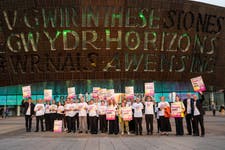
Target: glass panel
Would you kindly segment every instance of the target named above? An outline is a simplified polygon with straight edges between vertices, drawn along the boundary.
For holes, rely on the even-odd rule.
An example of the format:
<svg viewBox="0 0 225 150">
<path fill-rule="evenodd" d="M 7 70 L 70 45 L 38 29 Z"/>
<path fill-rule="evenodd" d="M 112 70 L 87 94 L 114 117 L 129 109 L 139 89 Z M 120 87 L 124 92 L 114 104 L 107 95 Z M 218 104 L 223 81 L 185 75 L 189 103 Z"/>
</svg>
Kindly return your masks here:
<svg viewBox="0 0 225 150">
<path fill-rule="evenodd" d="M 0 105 L 6 105 L 6 96 L 0 96 Z"/>
</svg>

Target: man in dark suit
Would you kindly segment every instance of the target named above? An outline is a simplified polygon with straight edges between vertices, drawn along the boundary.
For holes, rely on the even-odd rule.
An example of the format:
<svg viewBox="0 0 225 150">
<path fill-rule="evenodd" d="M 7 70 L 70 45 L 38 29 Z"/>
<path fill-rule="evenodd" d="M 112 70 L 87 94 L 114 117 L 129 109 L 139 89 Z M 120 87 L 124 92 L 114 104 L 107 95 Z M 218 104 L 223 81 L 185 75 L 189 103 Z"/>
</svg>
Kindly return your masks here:
<svg viewBox="0 0 225 150">
<path fill-rule="evenodd" d="M 191 94 L 189 92 L 187 95 L 187 99 L 184 99 L 183 101 L 185 108 L 185 115 L 186 123 L 187 127 L 188 135 L 192 135 L 192 129 L 194 132 L 193 127 L 194 129 L 194 123 L 192 119 L 192 114 L 191 110 L 193 109 L 194 105 L 193 106 L 194 102 L 194 100 L 195 99 L 191 98 Z"/>
<path fill-rule="evenodd" d="M 194 102 L 194 106 L 192 110 L 193 119 L 194 123 L 194 136 L 199 136 L 199 129 L 198 124 L 200 124 L 201 130 L 201 135 L 203 138 L 205 134 L 204 121 L 203 117 L 205 113 L 205 112 L 202 106 L 203 101 L 205 100 L 204 96 L 202 92 L 199 92 L 201 96 L 202 97 L 198 99 L 197 95 L 195 95 L 193 96 Z"/>
<path fill-rule="evenodd" d="M 24 113 L 23 111 L 25 118 L 25 122 L 26 130 L 27 132 L 31 132 L 32 120 L 32 115 L 34 115 L 34 109 L 35 105 L 32 103 L 32 99 L 30 98 L 29 97 L 27 101 L 22 101 L 22 105 L 24 108 Z"/>
</svg>

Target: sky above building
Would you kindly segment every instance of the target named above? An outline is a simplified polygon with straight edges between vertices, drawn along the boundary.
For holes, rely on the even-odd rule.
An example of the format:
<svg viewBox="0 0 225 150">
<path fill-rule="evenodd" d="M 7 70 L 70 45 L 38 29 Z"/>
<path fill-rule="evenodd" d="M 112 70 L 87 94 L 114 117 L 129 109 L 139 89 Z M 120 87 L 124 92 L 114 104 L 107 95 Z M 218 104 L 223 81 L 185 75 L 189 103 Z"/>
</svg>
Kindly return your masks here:
<svg viewBox="0 0 225 150">
<path fill-rule="evenodd" d="M 190 1 L 194 1 L 206 3 L 213 5 L 224 7 L 225 7 L 225 0 L 192 0 Z"/>
</svg>

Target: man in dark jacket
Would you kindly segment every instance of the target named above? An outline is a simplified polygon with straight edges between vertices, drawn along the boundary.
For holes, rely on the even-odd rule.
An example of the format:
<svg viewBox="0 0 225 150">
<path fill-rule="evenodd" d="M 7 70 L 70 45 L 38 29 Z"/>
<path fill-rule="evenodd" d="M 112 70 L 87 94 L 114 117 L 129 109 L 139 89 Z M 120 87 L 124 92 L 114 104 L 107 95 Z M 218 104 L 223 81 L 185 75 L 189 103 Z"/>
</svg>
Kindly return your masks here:
<svg viewBox="0 0 225 150">
<path fill-rule="evenodd" d="M 34 115 L 34 109 L 35 105 L 32 103 L 32 99 L 30 98 L 29 97 L 27 101 L 22 101 L 22 105 L 24 108 L 24 113 L 23 111 L 25 118 L 25 122 L 26 130 L 27 132 L 31 132 L 32 120 L 32 115 Z"/>
<path fill-rule="evenodd" d="M 205 100 L 204 96 L 202 92 L 199 92 L 201 96 L 202 97 L 198 99 L 197 95 L 195 95 L 193 96 L 194 102 L 194 106 L 192 110 L 193 119 L 194 125 L 194 136 L 199 136 L 199 129 L 198 125 L 200 124 L 201 130 L 201 135 L 203 138 L 205 134 L 204 121 L 203 117 L 205 113 L 203 108 L 202 105 L 203 101 Z"/>
<path fill-rule="evenodd" d="M 188 135 L 192 135 L 192 131 L 194 128 L 194 124 L 192 116 L 192 114 L 191 110 L 193 109 L 194 105 L 193 106 L 194 102 L 193 98 L 191 98 L 191 94 L 189 92 L 187 95 L 187 99 L 184 99 L 183 101 L 185 108 L 185 115 L 186 123 L 187 127 Z"/>
</svg>

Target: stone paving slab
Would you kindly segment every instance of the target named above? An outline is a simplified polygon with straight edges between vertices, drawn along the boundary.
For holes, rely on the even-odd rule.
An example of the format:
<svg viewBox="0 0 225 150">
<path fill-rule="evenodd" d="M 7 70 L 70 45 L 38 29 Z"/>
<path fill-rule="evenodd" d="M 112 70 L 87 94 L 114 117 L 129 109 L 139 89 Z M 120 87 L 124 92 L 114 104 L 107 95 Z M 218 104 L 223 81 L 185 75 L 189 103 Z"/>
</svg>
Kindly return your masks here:
<svg viewBox="0 0 225 150">
<path fill-rule="evenodd" d="M 9 118 L 4 120 L 0 119 L 0 150 L 66 150 L 171 150 L 225 150 L 225 116 L 219 116 L 213 117 L 209 111 L 205 117 L 206 137 L 195 137 L 186 135 L 182 137 L 175 136 L 174 123 L 173 119 L 171 119 L 171 123 L 173 127 L 173 132 L 168 136 L 162 136 L 154 132 L 154 135 L 148 137 L 145 133 L 143 136 L 129 135 L 116 135 L 100 134 L 96 135 L 72 133 L 65 133 L 39 132 L 37 133 L 33 132 L 27 133 L 24 129 L 24 118 L 22 117 Z M 33 123 L 33 130 L 34 128 L 35 120 Z M 156 127 L 156 124 L 153 125 Z M 185 120 L 184 123 L 185 126 Z"/>
<path fill-rule="evenodd" d="M 23 137 L 19 137 L 7 138 L 0 140 L 0 150 L 22 150 L 26 149 L 39 150 L 45 149 L 52 150 L 82 150 L 155 150 L 153 149 L 162 150 L 168 149 L 179 150 L 201 149 L 208 150 L 224 150 L 225 146 L 224 142 L 225 140 L 225 136 L 213 136 L 201 138 L 202 137 L 194 137 L 190 136 L 180 137 L 171 136 L 167 137 L 163 136 L 164 137 L 151 136 L 153 137 L 142 136 L 144 137 L 97 137 L 79 138 L 81 137 L 74 138 L 62 137 L 58 138 L 38 137 L 31 138 Z"/>
</svg>

